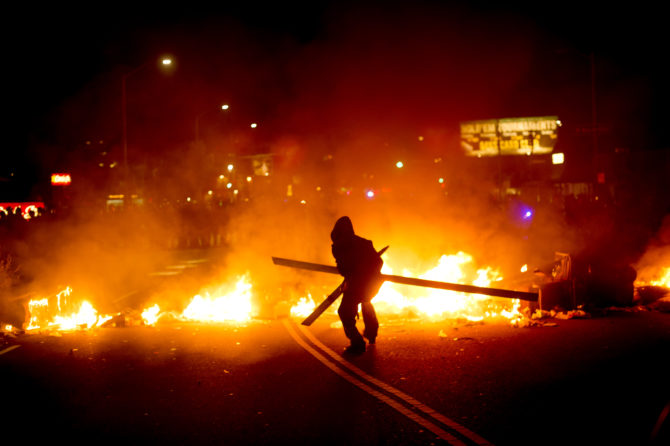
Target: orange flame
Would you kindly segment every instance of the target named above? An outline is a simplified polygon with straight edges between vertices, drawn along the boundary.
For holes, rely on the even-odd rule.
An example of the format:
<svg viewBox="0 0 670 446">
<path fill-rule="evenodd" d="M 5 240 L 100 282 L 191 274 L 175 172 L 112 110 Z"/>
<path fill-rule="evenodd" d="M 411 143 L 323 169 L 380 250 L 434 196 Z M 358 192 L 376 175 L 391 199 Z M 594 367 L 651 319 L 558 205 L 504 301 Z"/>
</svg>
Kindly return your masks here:
<svg viewBox="0 0 670 446">
<path fill-rule="evenodd" d="M 233 289 L 212 295 L 208 292 L 194 296 L 186 308 L 176 317 L 181 320 L 205 322 L 246 322 L 252 320 L 252 286 L 246 274 L 238 279 Z M 142 312 L 142 319 L 145 325 L 155 325 L 164 314 L 156 303 Z"/>
<path fill-rule="evenodd" d="M 670 267 L 666 267 L 664 268 L 663 268 L 659 278 L 656 280 L 649 281 L 652 286 L 656 286 L 669 287 L 670 289 Z"/>
<path fill-rule="evenodd" d="M 521 303 L 518 299 L 495 299 L 484 295 L 460 293 L 451 291 L 400 285 L 386 281 L 373 301 L 377 314 L 391 316 L 406 316 L 411 315 L 429 319 L 463 318 L 472 321 L 477 321 L 499 317 L 505 318 L 515 325 L 524 316 L 519 311 Z M 481 268 L 474 267 L 472 255 L 462 252 L 452 255 L 443 255 L 438 261 L 437 266 L 422 274 L 403 269 L 402 275 L 430 280 L 468 284 L 485 287 L 490 286 L 492 282 L 501 281 L 502 277 L 499 271 L 489 267 Z M 298 303 L 291 308 L 291 315 L 305 317 L 316 307 L 310 296 L 301 298 Z M 394 274 L 387 260 L 382 271 L 386 274 Z"/>
<path fill-rule="evenodd" d="M 153 326 L 157 323 L 160 315 L 160 308 L 158 304 L 156 304 L 144 310 L 141 314 L 142 319 L 145 325 L 149 325 Z"/>
<path fill-rule="evenodd" d="M 652 286 L 670 288 L 670 267 L 650 266 L 639 268 L 638 275 L 635 280 L 634 285 L 637 287 L 641 287 Z"/>
<path fill-rule="evenodd" d="M 34 299 L 29 301 L 28 306 L 30 314 L 30 318 L 27 330 L 53 329 L 62 330 L 88 329 L 102 325 L 113 317 L 109 315 L 99 315 L 91 303 L 85 300 L 78 303 L 70 302 L 69 298 L 72 294 L 72 289 L 68 287 L 51 298 Z"/>
<path fill-rule="evenodd" d="M 291 307 L 290 312 L 291 316 L 298 317 L 306 317 L 310 315 L 316 307 L 316 305 L 310 293 L 307 297 L 301 297 L 295 305 Z"/>
<path fill-rule="evenodd" d="M 79 329 L 88 329 L 100 326 L 114 317 L 109 315 L 99 315 L 96 309 L 86 300 L 77 303 L 71 302 L 72 289 L 68 287 L 62 291 L 51 297 L 31 300 L 28 305 L 30 316 L 30 320 L 26 330 L 32 331 L 44 329 L 65 331 Z M 175 318 L 186 321 L 213 322 L 246 322 L 252 320 L 252 287 L 247 274 L 237 280 L 233 287 L 223 287 L 213 295 L 208 292 L 194 296 L 186 308 Z M 141 320 L 144 325 L 153 326 L 167 313 L 162 311 L 157 303 L 141 311 Z"/>
</svg>

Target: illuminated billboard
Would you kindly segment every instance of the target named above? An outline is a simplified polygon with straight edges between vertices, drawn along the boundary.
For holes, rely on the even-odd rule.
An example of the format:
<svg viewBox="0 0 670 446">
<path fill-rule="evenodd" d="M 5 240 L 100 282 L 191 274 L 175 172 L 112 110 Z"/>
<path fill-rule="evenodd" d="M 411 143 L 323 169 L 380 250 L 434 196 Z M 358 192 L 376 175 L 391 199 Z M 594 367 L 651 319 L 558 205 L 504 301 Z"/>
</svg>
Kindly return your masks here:
<svg viewBox="0 0 670 446">
<path fill-rule="evenodd" d="M 557 116 L 546 116 L 542 117 L 512 118 L 460 122 L 461 144 L 467 155 L 480 157 L 485 156 L 514 155 L 535 155 L 552 153 L 556 142 L 558 129 L 561 124 Z"/>
<path fill-rule="evenodd" d="M 71 175 L 68 173 L 53 173 L 51 176 L 51 184 L 54 186 L 66 186 L 71 184 Z"/>
</svg>

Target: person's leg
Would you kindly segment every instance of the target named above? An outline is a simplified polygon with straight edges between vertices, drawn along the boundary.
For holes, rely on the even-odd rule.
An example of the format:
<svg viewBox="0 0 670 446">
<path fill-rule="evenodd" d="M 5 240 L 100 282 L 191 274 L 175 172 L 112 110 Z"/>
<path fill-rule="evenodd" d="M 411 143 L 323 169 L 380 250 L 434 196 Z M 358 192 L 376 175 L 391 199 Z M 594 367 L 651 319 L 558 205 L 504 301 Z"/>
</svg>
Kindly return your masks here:
<svg viewBox="0 0 670 446">
<path fill-rule="evenodd" d="M 346 293 L 343 296 L 341 303 L 338 309 L 338 314 L 343 325 L 344 332 L 350 342 L 351 349 L 356 350 L 365 350 L 365 341 L 356 327 L 356 317 L 358 310 L 358 302 L 350 295 Z"/>
<path fill-rule="evenodd" d="M 363 302 L 361 305 L 364 324 L 365 326 L 363 336 L 368 339 L 370 344 L 375 344 L 377 335 L 378 333 L 379 325 L 375 310 L 371 302 Z"/>
</svg>

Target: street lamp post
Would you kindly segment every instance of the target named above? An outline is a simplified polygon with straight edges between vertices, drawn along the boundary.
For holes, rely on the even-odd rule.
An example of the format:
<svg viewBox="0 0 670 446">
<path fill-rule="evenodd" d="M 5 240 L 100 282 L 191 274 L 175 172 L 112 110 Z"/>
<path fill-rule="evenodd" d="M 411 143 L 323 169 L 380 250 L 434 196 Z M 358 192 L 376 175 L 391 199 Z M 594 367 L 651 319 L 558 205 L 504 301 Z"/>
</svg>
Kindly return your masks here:
<svg viewBox="0 0 670 446">
<path fill-rule="evenodd" d="M 127 84 L 128 78 L 145 68 L 152 62 L 148 61 L 143 64 L 123 74 L 122 75 L 121 107 L 122 111 L 122 136 L 123 160 L 125 179 L 127 183 L 129 178 L 128 153 L 127 118 Z M 170 66 L 172 63 L 172 59 L 168 58 L 163 58 L 160 63 L 164 66 Z"/>
<path fill-rule="evenodd" d="M 594 162 L 594 167 L 596 167 L 597 160 L 596 159 L 598 152 L 598 135 L 599 131 L 597 127 L 598 125 L 597 120 L 596 97 L 596 73 L 595 54 L 592 50 L 589 55 L 590 68 L 591 76 L 591 104 L 592 124 L 593 140 Z"/>
<path fill-rule="evenodd" d="M 590 72 L 590 90 L 591 120 L 592 146 L 592 158 L 591 162 L 593 171 L 597 173 L 597 155 L 599 151 L 599 134 L 597 114 L 596 77 L 596 59 L 595 52 L 592 50 L 587 54 L 577 50 L 571 50 L 563 49 L 556 52 L 564 54 L 567 53 L 573 53 L 585 59 L 588 59 Z"/>
</svg>

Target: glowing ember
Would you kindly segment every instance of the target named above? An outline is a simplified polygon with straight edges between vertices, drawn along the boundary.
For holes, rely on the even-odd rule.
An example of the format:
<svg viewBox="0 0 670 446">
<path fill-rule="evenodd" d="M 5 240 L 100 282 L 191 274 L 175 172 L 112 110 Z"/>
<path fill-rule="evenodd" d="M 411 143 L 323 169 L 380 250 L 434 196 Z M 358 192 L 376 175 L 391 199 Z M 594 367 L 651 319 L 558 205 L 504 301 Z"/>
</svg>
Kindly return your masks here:
<svg viewBox="0 0 670 446">
<path fill-rule="evenodd" d="M 451 291 L 428 288 L 405 286 L 385 281 L 373 302 L 378 314 L 383 315 L 410 316 L 431 319 L 462 318 L 472 321 L 479 321 L 498 317 L 505 318 L 515 325 L 523 316 L 519 311 L 521 303 L 518 299 L 496 299 L 484 295 L 460 293 Z M 440 258 L 436 267 L 422 274 L 403 269 L 402 276 L 418 277 L 422 279 L 474 285 L 488 288 L 492 282 L 501 281 L 502 277 L 499 271 L 489 267 L 475 268 L 472 256 L 463 252 L 452 255 L 444 255 Z M 314 307 L 310 297 L 301 299 L 291 310 L 291 316 L 307 316 Z M 382 273 L 392 274 L 391 261 L 386 260 Z"/>
<path fill-rule="evenodd" d="M 58 293 L 52 298 L 35 299 L 31 300 L 28 304 L 30 315 L 30 320 L 27 330 L 49 329 L 64 330 L 87 329 L 100 326 L 113 317 L 108 315 L 99 315 L 93 306 L 87 301 L 82 301 L 78 303 L 71 302 L 69 299 L 72 293 L 72 289 L 69 287 Z"/>
</svg>

